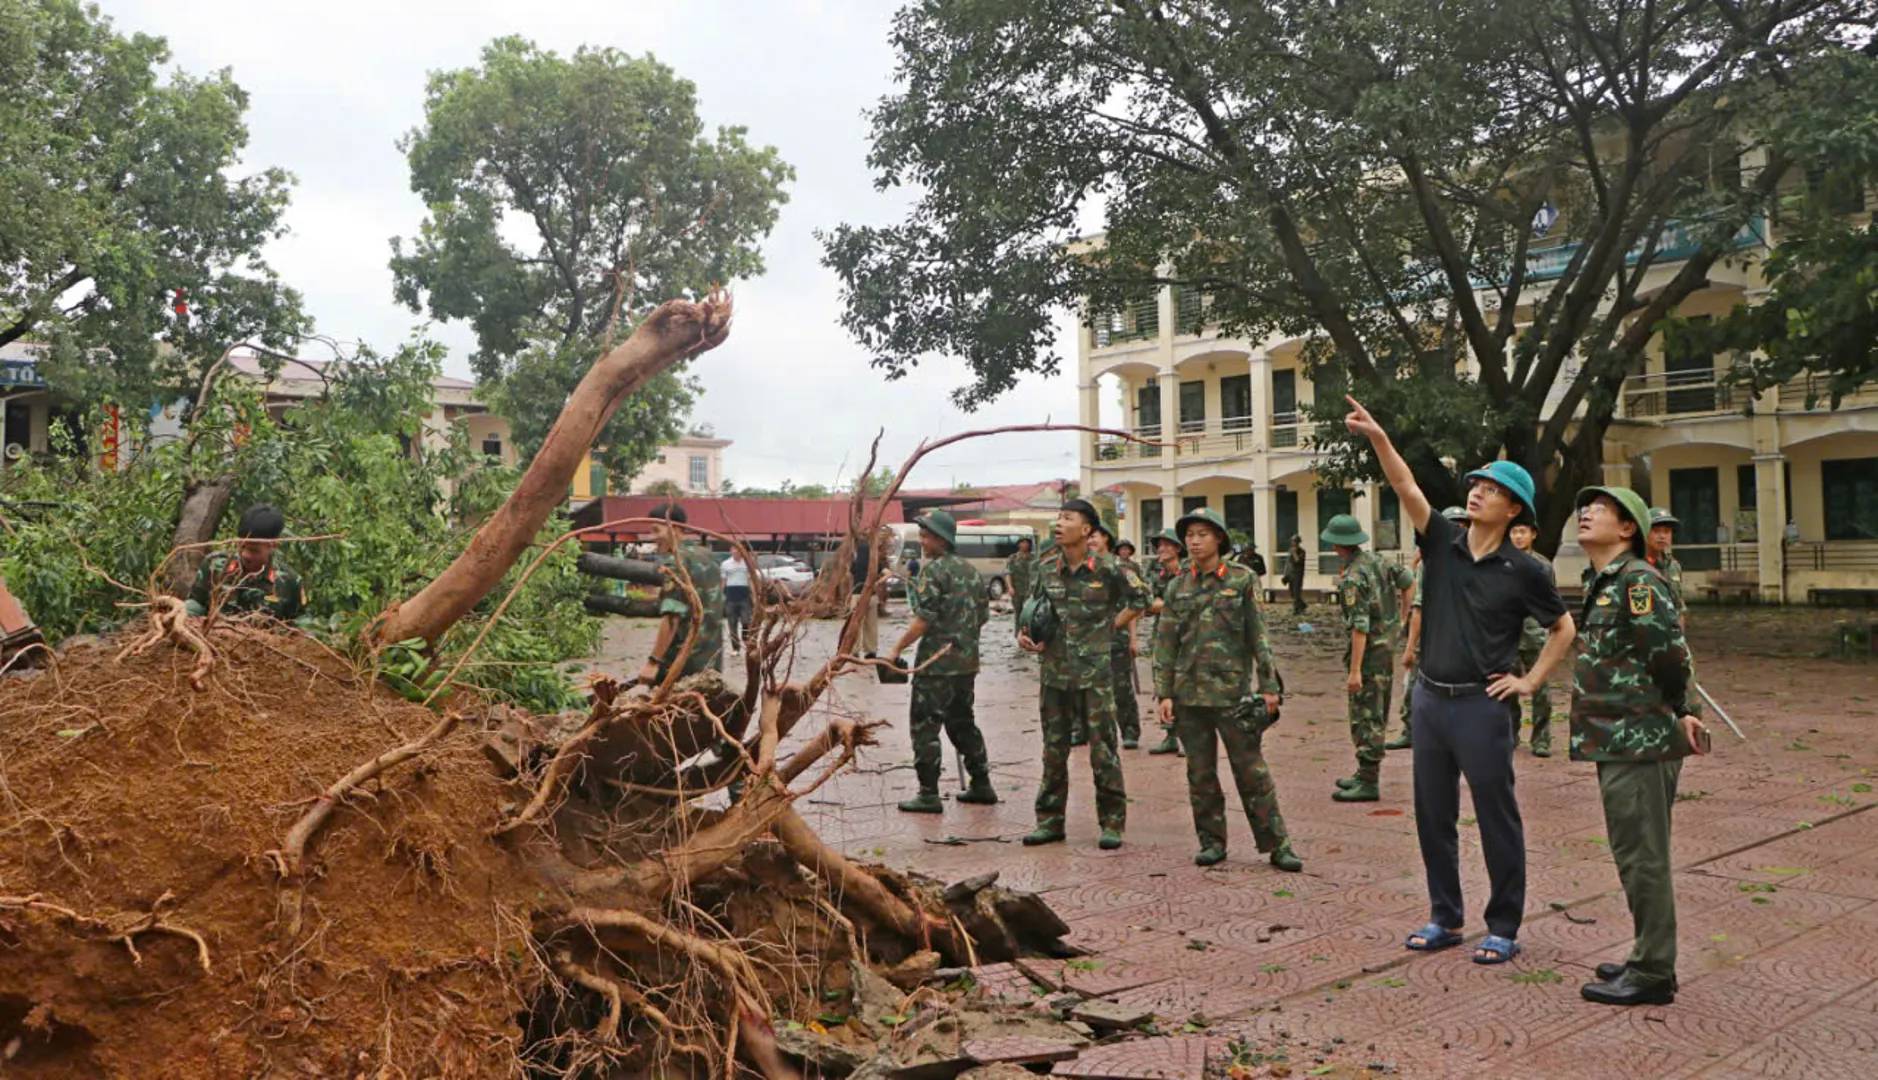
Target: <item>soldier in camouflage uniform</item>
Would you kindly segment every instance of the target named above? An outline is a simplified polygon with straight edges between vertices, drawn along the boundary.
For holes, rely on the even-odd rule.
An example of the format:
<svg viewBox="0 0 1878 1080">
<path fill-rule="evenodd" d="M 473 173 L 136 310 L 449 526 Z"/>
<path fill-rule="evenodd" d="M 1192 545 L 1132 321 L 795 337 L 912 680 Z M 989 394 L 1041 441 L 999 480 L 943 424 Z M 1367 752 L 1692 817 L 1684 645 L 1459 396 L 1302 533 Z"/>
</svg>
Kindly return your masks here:
<svg viewBox="0 0 1878 1080">
<path fill-rule="evenodd" d="M 680 655 L 695 618 L 697 629 L 690 652 L 683 657 L 680 679 L 714 668 L 722 671 L 726 599 L 720 563 L 705 548 L 687 538 L 679 527 L 688 519 L 682 506 L 669 504 L 653 508 L 647 515 L 669 523 L 653 527 L 658 553 L 671 556 L 673 565 L 663 568 L 666 581 L 659 595 L 660 629 L 651 655 L 637 675 L 639 682 L 660 685 Z M 699 602 L 695 613 L 680 577 L 679 564 Z"/>
<path fill-rule="evenodd" d="M 1260 853 L 1269 853 L 1274 866 L 1295 873 L 1303 866 L 1291 848 L 1261 747 L 1262 730 L 1278 716 L 1282 690 L 1260 608 L 1258 577 L 1242 564 L 1221 560 L 1230 539 L 1223 519 L 1210 508 L 1183 515 L 1178 524 L 1192 558 L 1189 569 L 1170 582 L 1164 595 L 1165 612 L 1157 628 L 1153 658 L 1154 686 L 1162 722 L 1175 722 L 1185 746 L 1189 795 L 1200 846 L 1195 864 L 1208 867 L 1225 859 L 1227 843 L 1224 797 L 1217 774 L 1216 750 L 1221 741 Z"/>
<path fill-rule="evenodd" d="M 981 575 L 954 552 L 957 529 L 951 513 L 938 509 L 917 520 L 923 556 L 921 571 L 906 593 L 914 619 L 888 657 L 896 663 L 909 645 L 919 642 L 911 693 L 910 730 L 919 793 L 898 805 L 902 812 L 939 813 L 943 810 L 938 791 L 943 762 L 940 743 L 941 729 L 963 758 L 971 786 L 958 797 L 960 803 L 993 805 L 998 801 L 991 783 L 985 742 L 974 719 L 975 680 L 979 669 L 979 636 L 990 614 Z"/>
<path fill-rule="evenodd" d="M 1115 714 L 1122 749 L 1138 749 L 1140 732 L 1140 714 L 1136 685 L 1135 658 L 1139 651 L 1135 636 L 1137 626 L 1131 622 L 1127 629 L 1118 631 L 1111 638 L 1110 664 L 1114 680 Z M 1145 591 L 1147 587 L 1133 556 L 1133 545 L 1125 541 L 1118 542 L 1106 526 L 1099 526 L 1091 541 L 1091 547 L 1098 554 L 1113 554 L 1116 561 L 1126 573 L 1134 576 Z M 1079 732 L 1072 732 L 1072 746 L 1083 745 L 1075 737 Z"/>
<path fill-rule="evenodd" d="M 243 512 L 237 527 L 238 545 L 235 553 L 216 552 L 204 560 L 184 606 L 190 615 L 205 616 L 219 601 L 222 614 L 262 612 L 282 621 L 292 621 L 303 615 L 307 596 L 295 571 L 275 561 L 274 555 L 285 526 L 284 514 L 272 506 L 258 503 Z"/>
<path fill-rule="evenodd" d="M 1533 756 L 1542 758 L 1551 756 L 1551 729 L 1553 708 L 1548 686 L 1542 682 L 1531 694 L 1532 707 L 1531 730 L 1529 745 Z M 1529 615 L 1524 621 L 1519 651 L 1520 675 L 1532 670 L 1547 639 L 1546 629 Z M 1520 523 L 1509 529 L 1509 538 L 1517 549 L 1544 566 L 1556 585 L 1556 571 L 1551 561 L 1531 548 L 1538 532 L 1530 523 Z M 1518 698 L 1512 700 L 1516 725 L 1520 722 Z"/>
<path fill-rule="evenodd" d="M 1319 539 L 1336 550 L 1342 563 L 1337 582 L 1338 600 L 1350 643 L 1345 656 L 1350 722 L 1358 765 L 1355 775 L 1339 780 L 1333 799 L 1342 802 L 1379 801 L 1379 773 L 1384 754 L 1384 734 L 1394 671 L 1395 605 L 1389 597 L 1392 586 L 1376 557 L 1360 547 L 1370 539 L 1353 515 L 1333 516 Z"/>
<path fill-rule="evenodd" d="M 1114 679 L 1109 657 L 1113 631 L 1127 628 L 1146 606 L 1147 594 L 1138 577 L 1125 571 L 1111 556 L 1094 554 L 1088 542 L 1100 520 L 1094 507 L 1083 499 L 1066 501 L 1055 524 L 1057 547 L 1044 556 L 1031 597 L 1049 602 L 1058 624 L 1048 642 L 1035 642 L 1026 631 L 1019 636 L 1020 648 L 1040 654 L 1040 707 L 1043 742 L 1043 771 L 1036 800 L 1037 828 L 1023 839 L 1027 846 L 1058 842 L 1065 839 L 1070 731 L 1076 719 L 1086 721 L 1103 850 L 1120 848 L 1126 816 L 1126 796 L 1120 760 L 1114 742 Z"/>
<path fill-rule="evenodd" d="M 1150 634 L 1150 641 L 1157 640 L 1160 622 L 1164 617 L 1164 597 L 1168 584 L 1185 570 L 1185 545 L 1171 528 L 1157 534 L 1152 542 L 1156 562 L 1143 577 L 1151 592 L 1148 611 L 1155 617 L 1154 627 Z M 1163 740 L 1148 750 L 1150 755 L 1182 754 L 1177 725 L 1162 722 Z"/>
<path fill-rule="evenodd" d="M 1024 601 L 1029 597 L 1038 566 L 1038 556 L 1034 551 L 1034 545 L 1030 538 L 1026 537 L 1019 540 L 1017 553 L 1007 560 L 1005 571 L 1006 582 L 1013 605 L 1013 623 L 1014 629 L 1021 617 L 1021 611 Z"/>
<path fill-rule="evenodd" d="M 1596 762 L 1609 843 L 1634 924 L 1635 942 L 1625 964 L 1599 964 L 1596 981 L 1580 988 L 1585 1000 L 1615 1005 L 1668 1004 L 1675 1000 L 1677 942 L 1671 854 L 1671 816 L 1683 757 L 1706 752 L 1705 732 L 1697 713 L 1693 672 L 1674 591 L 1665 576 L 1645 558 L 1650 513 L 1637 493 L 1623 488 L 1587 488 L 1579 493 L 1578 541 L 1591 561 L 1580 619 L 1582 646 L 1574 662 L 1570 731 L 1571 760 Z"/>
<path fill-rule="evenodd" d="M 1686 628 L 1686 610 L 1684 601 L 1682 568 L 1673 554 L 1673 544 L 1680 522 L 1668 509 L 1652 507 L 1649 512 L 1650 525 L 1646 539 L 1647 549 L 1647 561 L 1667 580 L 1681 620 Z"/>
</svg>

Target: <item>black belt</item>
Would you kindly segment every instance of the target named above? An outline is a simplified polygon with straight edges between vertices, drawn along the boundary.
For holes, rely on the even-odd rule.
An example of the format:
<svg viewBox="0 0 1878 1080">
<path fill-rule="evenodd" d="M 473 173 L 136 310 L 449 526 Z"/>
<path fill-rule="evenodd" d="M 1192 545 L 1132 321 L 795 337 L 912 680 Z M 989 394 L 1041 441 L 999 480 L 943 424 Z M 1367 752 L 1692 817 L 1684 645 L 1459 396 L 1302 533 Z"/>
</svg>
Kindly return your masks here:
<svg viewBox="0 0 1878 1080">
<path fill-rule="evenodd" d="M 1486 682 L 1446 683 L 1435 680 L 1423 673 L 1418 673 L 1419 681 L 1430 693 L 1443 698 L 1454 699 L 1484 695 L 1490 685 Z"/>
</svg>

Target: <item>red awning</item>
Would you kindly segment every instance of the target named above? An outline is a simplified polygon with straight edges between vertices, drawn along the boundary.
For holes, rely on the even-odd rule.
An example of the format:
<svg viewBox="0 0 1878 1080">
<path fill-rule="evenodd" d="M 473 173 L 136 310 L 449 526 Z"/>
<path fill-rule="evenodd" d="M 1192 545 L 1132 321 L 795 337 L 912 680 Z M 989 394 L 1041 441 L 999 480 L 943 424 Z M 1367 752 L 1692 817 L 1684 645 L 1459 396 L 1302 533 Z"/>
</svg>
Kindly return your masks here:
<svg viewBox="0 0 1878 1080">
<path fill-rule="evenodd" d="M 764 539 L 844 537 L 847 533 L 851 503 L 846 499 L 793 500 L 777 499 L 700 498 L 675 500 L 686 512 L 688 524 L 745 540 Z M 585 503 L 572 514 L 575 526 L 590 529 L 607 522 L 646 517 L 654 509 L 674 501 L 660 496 L 606 497 Z M 638 540 L 646 531 L 643 526 L 604 529 L 587 535 L 592 538 Z M 905 521 L 898 501 L 889 504 L 882 523 L 897 524 Z"/>
</svg>

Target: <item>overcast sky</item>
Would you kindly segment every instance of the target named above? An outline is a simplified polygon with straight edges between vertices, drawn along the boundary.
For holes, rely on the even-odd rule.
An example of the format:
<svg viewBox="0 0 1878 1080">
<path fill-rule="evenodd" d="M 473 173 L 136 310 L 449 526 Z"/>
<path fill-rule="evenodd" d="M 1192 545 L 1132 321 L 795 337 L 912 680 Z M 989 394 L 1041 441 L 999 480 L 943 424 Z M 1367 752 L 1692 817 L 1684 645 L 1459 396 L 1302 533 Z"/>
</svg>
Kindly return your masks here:
<svg viewBox="0 0 1878 1080">
<path fill-rule="evenodd" d="M 897 466 L 921 439 L 977 427 L 1077 418 L 1071 321 L 1060 318 L 1066 374 L 1026 382 L 997 403 L 969 416 L 951 407 L 947 394 L 965 379 L 954 361 L 935 361 L 901 382 L 886 383 L 840 326 L 837 279 L 821 266 L 813 231 L 847 221 L 887 224 L 905 203 L 874 191 L 865 161 L 868 144 L 864 111 L 892 88 L 893 57 L 887 36 L 894 0 L 543 0 L 533 3 L 443 0 L 102 0 L 119 29 L 165 35 L 179 68 L 200 74 L 227 66 L 250 96 L 248 164 L 286 167 L 298 180 L 287 219 L 291 234 L 270 246 L 267 257 L 288 283 L 302 290 L 321 333 L 389 348 L 403 340 L 422 319 L 393 302 L 388 239 L 416 234 L 423 213 L 395 141 L 419 122 L 427 72 L 472 65 L 489 39 L 515 33 L 566 55 L 583 43 L 654 55 L 695 83 L 705 124 L 744 124 L 753 143 L 774 145 L 798 173 L 778 225 L 764 245 L 768 274 L 736 287 L 737 314 L 730 340 L 695 366 L 706 390 L 691 416 L 732 441 L 725 472 L 739 486 L 837 481 L 860 467 L 876 427 L 886 427 L 882 458 Z M 912 479 L 921 486 L 1006 483 L 1076 476 L 1075 435 L 1046 433 L 969 442 L 930 457 Z M 465 325 L 432 328 L 453 349 L 448 372 L 466 377 L 473 336 Z"/>
</svg>

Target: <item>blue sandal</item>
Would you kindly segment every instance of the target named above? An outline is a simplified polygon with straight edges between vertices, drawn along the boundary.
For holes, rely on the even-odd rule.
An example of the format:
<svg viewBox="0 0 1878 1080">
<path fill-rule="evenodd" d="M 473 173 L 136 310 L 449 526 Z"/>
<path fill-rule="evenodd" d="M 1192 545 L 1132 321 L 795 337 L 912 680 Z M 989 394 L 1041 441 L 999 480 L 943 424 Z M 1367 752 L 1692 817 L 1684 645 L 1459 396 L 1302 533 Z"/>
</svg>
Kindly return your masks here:
<svg viewBox="0 0 1878 1080">
<path fill-rule="evenodd" d="M 1438 923 L 1432 922 L 1410 935 L 1404 944 L 1409 950 L 1430 952 L 1449 948 L 1462 943 L 1463 936 L 1438 925 Z M 1420 939 L 1419 945 L 1416 939 Z"/>
<path fill-rule="evenodd" d="M 1516 941 L 1495 935 L 1489 935 L 1476 946 L 1476 954 L 1473 959 L 1476 964 L 1487 965 L 1494 965 L 1506 963 L 1521 952 L 1521 947 Z"/>
</svg>

